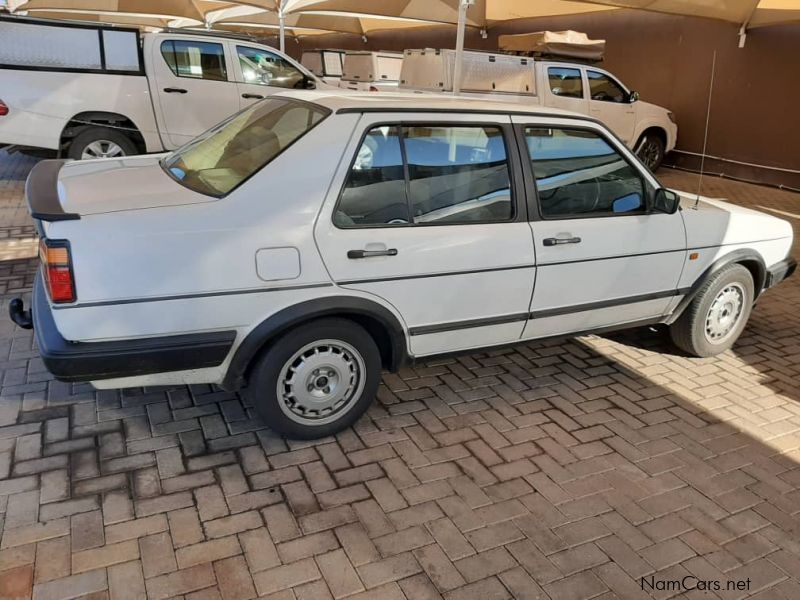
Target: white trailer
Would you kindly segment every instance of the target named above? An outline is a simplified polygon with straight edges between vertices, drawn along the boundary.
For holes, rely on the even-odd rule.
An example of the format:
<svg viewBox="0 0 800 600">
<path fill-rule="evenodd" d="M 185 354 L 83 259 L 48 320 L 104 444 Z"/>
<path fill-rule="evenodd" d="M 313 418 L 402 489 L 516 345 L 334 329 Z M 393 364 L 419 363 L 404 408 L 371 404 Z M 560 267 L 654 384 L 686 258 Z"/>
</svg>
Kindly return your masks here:
<svg viewBox="0 0 800 600">
<path fill-rule="evenodd" d="M 401 75 L 401 71 L 404 58 L 403 53 L 359 51 L 348 51 L 344 57 L 343 72 L 340 83 L 340 88 L 363 91 L 396 91 Z"/>
<path fill-rule="evenodd" d="M 232 114 L 265 97 L 287 88 L 328 87 L 309 71 L 283 53 L 247 38 L 227 36 L 223 33 L 167 30 L 140 35 L 137 29 L 59 21 L 0 16 L 0 145 L 50 150 L 74 159 L 122 156 L 177 148 Z"/>
<path fill-rule="evenodd" d="M 321 50 L 307 50 L 302 53 L 301 58 L 301 64 L 317 76 L 327 83 L 337 86 L 342 76 L 345 50 L 319 49 Z"/>
</svg>

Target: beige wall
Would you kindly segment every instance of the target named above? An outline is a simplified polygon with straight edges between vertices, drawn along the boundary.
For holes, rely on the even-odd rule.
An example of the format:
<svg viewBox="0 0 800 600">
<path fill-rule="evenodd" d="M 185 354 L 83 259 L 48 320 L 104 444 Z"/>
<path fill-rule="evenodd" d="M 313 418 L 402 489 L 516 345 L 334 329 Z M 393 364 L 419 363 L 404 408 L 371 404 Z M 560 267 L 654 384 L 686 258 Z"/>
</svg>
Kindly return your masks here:
<svg viewBox="0 0 800 600">
<path fill-rule="evenodd" d="M 639 91 L 643 99 L 669 108 L 676 114 L 679 126 L 678 149 L 698 153 L 702 151 L 713 50 L 718 52 L 706 154 L 732 160 L 798 171 L 793 173 L 707 160 L 706 171 L 800 188 L 800 23 L 752 30 L 743 49 L 738 48 L 737 26 L 703 19 L 622 10 L 603 13 L 509 22 L 493 28 L 485 40 L 475 31 L 468 32 L 466 48 L 496 50 L 498 34 L 572 28 L 607 41 L 607 53 L 603 66 L 616 74 L 630 87 Z M 365 44 L 358 36 L 331 35 L 304 37 L 299 45 L 295 40 L 287 41 L 287 51 L 298 56 L 303 47 L 402 50 L 406 48 L 454 47 L 455 28 L 425 28 L 400 32 L 373 32 Z M 689 155 L 674 153 L 666 161 L 693 168 L 699 166 L 699 160 Z"/>
</svg>

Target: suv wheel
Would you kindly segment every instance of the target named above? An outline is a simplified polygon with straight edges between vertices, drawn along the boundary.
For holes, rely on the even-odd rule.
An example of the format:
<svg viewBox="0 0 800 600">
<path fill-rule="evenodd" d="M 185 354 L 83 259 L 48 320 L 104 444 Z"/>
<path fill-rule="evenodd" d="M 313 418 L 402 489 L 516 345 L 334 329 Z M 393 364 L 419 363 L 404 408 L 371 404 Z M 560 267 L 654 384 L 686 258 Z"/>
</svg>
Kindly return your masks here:
<svg viewBox="0 0 800 600">
<path fill-rule="evenodd" d="M 710 278 L 703 286 L 681 316 L 670 328 L 672 340 L 678 347 L 691 354 L 700 357 L 707 357 L 719 354 L 732 347 L 745 327 L 751 311 L 754 297 L 754 285 L 751 273 L 742 265 L 734 264 L 723 269 Z"/>
<path fill-rule="evenodd" d="M 636 153 L 639 158 L 651 172 L 655 173 L 662 163 L 665 153 L 665 145 L 662 139 L 657 135 L 653 133 L 645 133 L 638 143 Z"/>
<path fill-rule="evenodd" d="M 380 381 L 381 371 L 380 353 L 372 337 L 356 323 L 343 319 L 324 319 L 306 324 L 290 331 L 270 346 L 258 360 L 251 373 L 248 386 L 243 392 L 270 428 L 290 438 L 311 439 L 332 435 L 354 423 L 366 410 L 375 396 Z"/>
</svg>

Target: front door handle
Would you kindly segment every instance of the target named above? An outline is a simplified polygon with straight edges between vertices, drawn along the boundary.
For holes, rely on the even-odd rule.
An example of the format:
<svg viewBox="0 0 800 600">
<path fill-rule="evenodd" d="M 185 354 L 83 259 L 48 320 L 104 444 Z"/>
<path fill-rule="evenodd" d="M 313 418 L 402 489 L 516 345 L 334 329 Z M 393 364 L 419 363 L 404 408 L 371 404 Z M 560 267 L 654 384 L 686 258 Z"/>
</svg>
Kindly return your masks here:
<svg viewBox="0 0 800 600">
<path fill-rule="evenodd" d="M 244 93 L 240 96 L 245 99 L 263 99 L 264 97 L 263 95 L 257 94 L 248 93 Z"/>
<path fill-rule="evenodd" d="M 173 93 L 186 94 L 187 90 L 182 88 L 178 88 L 168 87 L 163 89 L 164 92 L 169 93 Z"/>
<path fill-rule="evenodd" d="M 349 250 L 346 256 L 350 259 L 359 259 L 382 256 L 396 256 L 398 253 L 397 249 L 393 248 L 378 250 L 365 250 L 361 249 L 355 250 Z"/>
<path fill-rule="evenodd" d="M 565 244 L 576 244 L 581 242 L 581 237 L 572 237 L 570 238 L 547 238 L 543 239 L 544 246 L 553 246 Z"/>
</svg>

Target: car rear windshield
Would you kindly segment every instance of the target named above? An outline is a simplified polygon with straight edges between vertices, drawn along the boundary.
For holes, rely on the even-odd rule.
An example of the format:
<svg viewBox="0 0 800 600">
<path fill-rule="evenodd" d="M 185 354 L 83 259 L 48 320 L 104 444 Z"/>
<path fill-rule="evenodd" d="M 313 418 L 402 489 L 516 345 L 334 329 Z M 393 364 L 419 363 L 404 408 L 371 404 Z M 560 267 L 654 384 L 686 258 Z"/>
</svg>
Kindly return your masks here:
<svg viewBox="0 0 800 600">
<path fill-rule="evenodd" d="M 259 102 L 249 109 L 239 112 L 172 153 L 163 159 L 162 166 L 173 178 L 188 188 L 203 194 L 218 197 L 226 195 L 275 158 L 329 114 L 329 109 L 310 103 L 286 98 L 270 98 Z"/>
</svg>

